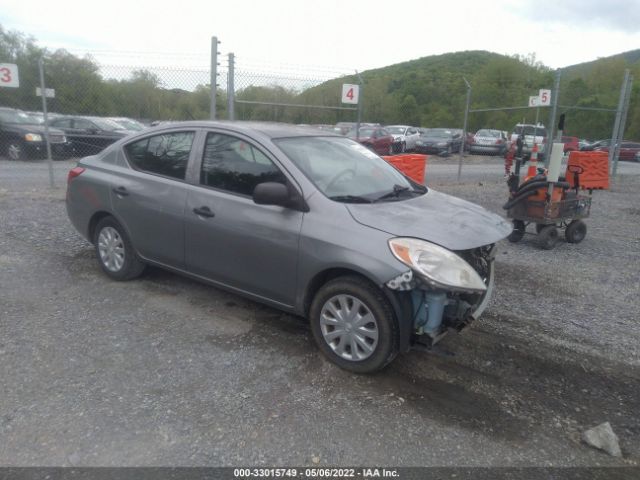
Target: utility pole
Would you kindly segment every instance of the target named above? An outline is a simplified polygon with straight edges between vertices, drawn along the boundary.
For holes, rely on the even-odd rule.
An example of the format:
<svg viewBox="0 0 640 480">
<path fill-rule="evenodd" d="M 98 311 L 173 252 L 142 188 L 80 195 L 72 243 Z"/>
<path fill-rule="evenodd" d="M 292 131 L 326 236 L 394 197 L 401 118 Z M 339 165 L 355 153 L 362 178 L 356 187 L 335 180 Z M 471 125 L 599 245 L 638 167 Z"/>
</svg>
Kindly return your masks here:
<svg viewBox="0 0 640 480">
<path fill-rule="evenodd" d="M 361 76 L 356 69 L 356 75 L 358 76 L 359 84 L 358 102 L 357 109 L 356 135 L 356 140 L 359 140 L 359 136 L 360 126 L 362 118 L 363 91 L 363 80 Z"/>
<path fill-rule="evenodd" d="M 463 81 L 465 82 L 467 89 L 466 102 L 464 118 L 463 126 L 462 139 L 459 152 L 459 158 L 457 176 L 457 181 L 459 182 L 461 178 L 461 174 L 463 158 L 463 154 L 466 141 L 467 133 L 468 114 L 470 108 L 471 90 L 472 90 L 471 86 L 464 76 Z"/>
<path fill-rule="evenodd" d="M 211 92 L 210 115 L 211 120 L 216 120 L 217 75 L 218 57 L 218 46 L 219 42 L 216 36 L 211 36 L 211 55 L 210 84 Z"/>
<path fill-rule="evenodd" d="M 44 73 L 44 64 L 43 57 L 39 57 L 38 63 L 40 80 L 40 87 L 42 100 L 43 118 L 44 122 L 45 138 L 49 176 L 49 183 L 51 188 L 54 188 L 54 181 L 53 164 L 51 150 L 48 121 L 48 117 Z"/>
<path fill-rule="evenodd" d="M 613 152 L 612 178 L 616 178 L 619 157 L 619 153 L 624 134 L 632 89 L 633 80 L 633 76 L 631 75 L 629 70 L 626 70 L 625 75 L 626 86 L 624 94 L 624 102 L 620 117 L 620 120 L 616 137 L 616 141 L 612 143 L 609 149 L 610 161 Z"/>
<path fill-rule="evenodd" d="M 235 101 L 234 70 L 235 58 L 233 53 L 228 53 L 228 68 L 227 91 L 227 105 L 228 119 L 232 121 L 235 120 L 235 112 L 234 107 Z"/>
</svg>

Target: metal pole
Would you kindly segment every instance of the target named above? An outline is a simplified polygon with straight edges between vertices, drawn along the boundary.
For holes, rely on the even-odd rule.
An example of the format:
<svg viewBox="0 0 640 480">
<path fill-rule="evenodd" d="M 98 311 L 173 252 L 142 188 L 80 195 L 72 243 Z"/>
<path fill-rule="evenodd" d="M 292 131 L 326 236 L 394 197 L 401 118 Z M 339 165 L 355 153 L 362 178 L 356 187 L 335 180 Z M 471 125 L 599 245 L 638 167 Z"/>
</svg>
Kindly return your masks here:
<svg viewBox="0 0 640 480">
<path fill-rule="evenodd" d="M 471 90 L 471 86 L 464 76 L 463 79 L 467 87 L 466 103 L 465 110 L 463 126 L 462 139 L 459 152 L 459 158 L 457 176 L 457 181 L 459 182 L 461 178 L 462 165 L 463 159 L 463 154 L 466 141 L 467 133 L 468 114 L 470 108 Z"/>
<path fill-rule="evenodd" d="M 43 59 L 41 56 L 38 61 L 40 81 L 40 86 L 42 101 L 43 117 L 44 121 L 45 139 L 49 177 L 49 183 L 51 188 L 54 188 L 54 178 L 53 165 L 49 133 L 48 119 L 46 95 L 46 92 L 44 76 L 44 66 Z"/>
<path fill-rule="evenodd" d="M 633 76 L 629 74 L 628 81 L 626 90 L 625 101 L 619 128 L 617 141 L 614 148 L 614 159 L 612 173 L 612 178 L 616 178 L 619 156 L 619 152 L 624 136 L 626 121 L 628 113 L 631 94 L 632 92 Z"/>
<path fill-rule="evenodd" d="M 228 119 L 232 121 L 235 120 L 235 112 L 234 108 L 235 98 L 234 73 L 234 65 L 235 61 L 233 53 L 228 53 L 228 68 L 227 91 L 227 105 Z"/>
<path fill-rule="evenodd" d="M 630 74 L 630 70 L 626 69 L 621 89 L 618 106 L 616 113 L 609 151 L 608 160 L 611 173 L 613 176 L 613 169 L 614 155 L 615 145 L 618 137 L 624 104 L 626 96 L 626 90 L 628 85 L 628 81 Z"/>
<path fill-rule="evenodd" d="M 557 69 L 556 74 L 554 88 L 552 92 L 552 107 L 550 117 L 550 125 L 548 126 L 547 147 L 545 150 L 545 161 L 544 163 L 548 168 L 553 146 L 557 110 L 559 102 L 560 83 L 561 75 L 561 69 Z"/>
<path fill-rule="evenodd" d="M 210 85 L 211 91 L 210 114 L 210 119 L 215 121 L 216 117 L 216 108 L 217 86 L 217 77 L 218 55 L 218 46 L 219 42 L 216 36 L 211 36 L 211 54 Z"/>
<path fill-rule="evenodd" d="M 539 120 L 539 107 L 536 107 L 535 126 L 536 125 L 537 127 Z"/>
<path fill-rule="evenodd" d="M 356 75 L 358 76 L 359 84 L 359 90 L 357 111 L 356 132 L 356 140 L 359 140 L 359 136 L 360 126 L 362 118 L 363 91 L 363 80 L 361 76 L 356 69 Z"/>
</svg>

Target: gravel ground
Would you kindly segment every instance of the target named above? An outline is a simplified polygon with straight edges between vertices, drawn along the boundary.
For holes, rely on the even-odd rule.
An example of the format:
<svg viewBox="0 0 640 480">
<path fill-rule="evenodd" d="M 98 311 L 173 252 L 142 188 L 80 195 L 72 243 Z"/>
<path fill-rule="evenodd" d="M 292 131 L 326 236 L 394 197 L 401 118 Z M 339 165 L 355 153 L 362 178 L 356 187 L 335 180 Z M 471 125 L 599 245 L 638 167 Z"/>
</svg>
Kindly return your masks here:
<svg viewBox="0 0 640 480">
<path fill-rule="evenodd" d="M 640 242 L 640 170 L 628 164 L 611 191 L 595 192 L 587 239 L 580 245 L 559 244 L 554 251 L 540 251 L 528 237 L 515 246 L 503 241 L 497 262 L 498 279 L 495 296 L 483 319 L 461 334 L 447 337 L 442 344 L 456 356 L 443 357 L 410 351 L 377 375 L 355 376 L 340 370 L 320 357 L 305 321 L 158 269 L 150 269 L 140 280 L 124 283 L 111 282 L 99 271 L 92 248 L 70 226 L 64 208 L 64 176 L 72 162 L 55 163 L 58 189 L 47 189 L 46 163 L 0 163 L 0 465 L 330 465 L 531 466 L 638 465 L 640 461 L 640 327 L 637 322 Z M 439 159 L 430 163 L 427 177 L 436 189 L 469 199 L 499 213 L 506 197 L 499 160 L 469 158 L 462 185 L 447 181 L 456 170 L 455 160 Z M 580 432 L 608 420 L 619 437 L 624 457 L 619 460 L 581 444 Z"/>
</svg>

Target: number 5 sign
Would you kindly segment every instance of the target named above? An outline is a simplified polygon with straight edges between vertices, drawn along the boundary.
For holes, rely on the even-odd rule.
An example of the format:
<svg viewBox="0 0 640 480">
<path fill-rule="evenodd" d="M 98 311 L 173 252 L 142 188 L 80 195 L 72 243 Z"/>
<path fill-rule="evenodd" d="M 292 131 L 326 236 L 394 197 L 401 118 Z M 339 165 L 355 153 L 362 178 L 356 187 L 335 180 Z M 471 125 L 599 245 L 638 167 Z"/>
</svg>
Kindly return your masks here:
<svg viewBox="0 0 640 480">
<path fill-rule="evenodd" d="M 342 89 L 342 103 L 353 104 L 358 104 L 359 90 L 359 85 L 355 84 L 343 84 Z"/>
<path fill-rule="evenodd" d="M 545 89 L 540 89 L 539 92 L 539 99 L 538 106 L 550 106 L 551 104 L 551 90 Z"/>
<path fill-rule="evenodd" d="M 0 63 L 0 87 L 11 87 L 15 88 L 19 87 L 19 82 L 18 67 L 14 64 L 10 64 Z"/>
</svg>

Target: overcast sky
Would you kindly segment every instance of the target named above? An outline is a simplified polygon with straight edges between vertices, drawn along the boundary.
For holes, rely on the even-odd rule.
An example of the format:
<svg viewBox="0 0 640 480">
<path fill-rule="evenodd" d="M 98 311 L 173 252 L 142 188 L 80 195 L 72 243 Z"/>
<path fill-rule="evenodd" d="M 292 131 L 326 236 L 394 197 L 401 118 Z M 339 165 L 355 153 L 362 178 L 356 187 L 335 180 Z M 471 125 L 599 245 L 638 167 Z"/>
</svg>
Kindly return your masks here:
<svg viewBox="0 0 640 480">
<path fill-rule="evenodd" d="M 168 62 L 207 67 L 211 35 L 219 36 L 221 53 L 235 52 L 239 65 L 290 65 L 313 66 L 347 72 L 379 67 L 430 55 L 463 50 L 487 50 L 503 54 L 535 54 L 538 60 L 553 68 L 592 60 L 640 47 L 640 0 L 523 0 L 457 1 L 407 0 L 395 2 L 346 0 L 192 1 L 109 0 L 105 2 L 58 0 L 49 2 L 28 0 L 1 0 L 0 22 L 5 28 L 22 31 L 35 37 L 42 46 L 53 48 L 63 47 L 76 52 L 149 52 L 142 57 L 154 62 L 162 62 L 161 52 L 169 53 Z M 121 62 L 139 55 L 111 53 L 111 62 Z"/>
</svg>

